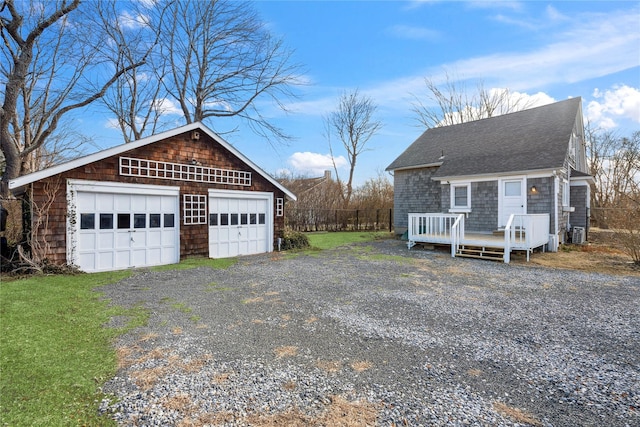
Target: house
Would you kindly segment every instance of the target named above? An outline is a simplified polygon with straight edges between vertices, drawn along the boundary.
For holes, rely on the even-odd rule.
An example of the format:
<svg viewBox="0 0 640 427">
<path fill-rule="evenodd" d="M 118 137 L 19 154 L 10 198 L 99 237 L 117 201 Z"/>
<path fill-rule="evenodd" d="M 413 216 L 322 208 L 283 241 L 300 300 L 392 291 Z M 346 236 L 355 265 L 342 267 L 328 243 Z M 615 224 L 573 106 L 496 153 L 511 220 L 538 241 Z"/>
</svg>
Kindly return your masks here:
<svg viewBox="0 0 640 427">
<path fill-rule="evenodd" d="M 104 271 L 175 263 L 186 256 L 206 256 L 214 258 L 269 252 L 283 232 L 285 199 L 296 200 L 296 196 L 232 146 L 201 123 L 193 123 L 182 127 L 102 151 L 17 178 L 8 184 L 13 194 L 26 200 L 32 214 L 27 226 L 32 250 L 41 259 L 47 259 L 53 263 L 74 265 L 87 272 Z"/>
<path fill-rule="evenodd" d="M 547 105 L 490 118 L 427 130 L 386 168 L 394 174 L 395 229 L 397 234 L 407 233 L 410 246 L 417 243 L 450 244 L 453 256 L 495 257 L 508 263 L 512 249 L 526 251 L 528 255 L 535 247 L 555 251 L 560 243 L 566 242 L 570 231 L 586 231 L 589 225 L 590 176 L 587 169 L 581 98 L 574 98 Z"/>
</svg>

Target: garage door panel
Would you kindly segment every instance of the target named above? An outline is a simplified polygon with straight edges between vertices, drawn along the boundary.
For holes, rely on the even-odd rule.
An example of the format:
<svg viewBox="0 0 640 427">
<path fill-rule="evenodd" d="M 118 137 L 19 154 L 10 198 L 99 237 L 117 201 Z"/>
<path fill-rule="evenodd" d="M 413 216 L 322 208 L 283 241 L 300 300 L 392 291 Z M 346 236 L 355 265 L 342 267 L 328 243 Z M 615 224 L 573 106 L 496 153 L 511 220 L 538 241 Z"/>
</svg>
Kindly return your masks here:
<svg viewBox="0 0 640 427">
<path fill-rule="evenodd" d="M 96 194 L 96 201 L 95 205 L 97 211 L 108 212 L 114 212 L 114 206 L 113 195 L 109 194 Z"/>
<path fill-rule="evenodd" d="M 117 212 L 130 212 L 132 209 L 132 198 L 138 199 L 139 197 L 123 194 L 114 195 L 114 210 Z"/>
<path fill-rule="evenodd" d="M 88 211 L 93 212 L 96 208 L 96 195 L 92 193 L 79 193 L 78 195 L 77 206 L 78 210 L 83 211 L 83 212 Z"/>
<path fill-rule="evenodd" d="M 209 207 L 210 218 L 209 233 L 210 258 L 218 258 L 267 252 L 270 250 L 268 243 L 269 229 L 273 225 L 265 219 L 270 218 L 268 214 L 268 198 L 243 197 L 243 195 L 232 197 L 216 196 L 210 192 Z"/>
<path fill-rule="evenodd" d="M 110 249 L 114 248 L 115 244 L 115 235 L 112 233 L 101 233 L 97 235 L 97 237 L 98 242 L 97 249 Z M 89 249 L 89 247 L 86 248 Z"/>
<path fill-rule="evenodd" d="M 131 243 L 131 238 L 128 232 L 124 233 L 120 232 L 116 233 L 115 242 L 116 242 L 115 247 L 117 249 L 126 249 L 130 248 L 132 241 Z"/>
<path fill-rule="evenodd" d="M 99 252 L 97 255 L 97 264 L 96 269 L 100 270 L 113 269 L 114 263 L 114 255 L 111 251 L 109 252 Z"/>
<path fill-rule="evenodd" d="M 88 219 L 76 231 L 76 254 L 73 260 L 83 271 L 101 271 L 173 263 L 179 261 L 179 236 L 178 232 L 179 206 L 177 194 L 170 196 L 155 194 L 142 194 L 140 187 L 132 187 L 130 194 L 126 192 L 128 187 L 121 193 L 78 191 L 76 198 L 76 223 L 80 225 L 80 218 Z"/>
<path fill-rule="evenodd" d="M 94 253 L 81 253 L 79 256 L 79 265 L 84 266 L 90 271 L 96 269 L 96 254 Z"/>
</svg>

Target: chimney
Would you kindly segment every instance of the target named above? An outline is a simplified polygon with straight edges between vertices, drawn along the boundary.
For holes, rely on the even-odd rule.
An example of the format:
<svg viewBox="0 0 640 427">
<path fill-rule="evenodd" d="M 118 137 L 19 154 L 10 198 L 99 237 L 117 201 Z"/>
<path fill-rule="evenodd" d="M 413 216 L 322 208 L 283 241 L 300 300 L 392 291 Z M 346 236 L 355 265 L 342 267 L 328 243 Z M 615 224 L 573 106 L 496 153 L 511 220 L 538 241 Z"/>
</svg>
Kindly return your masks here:
<svg viewBox="0 0 640 427">
<path fill-rule="evenodd" d="M 324 179 L 328 181 L 332 180 L 331 179 L 331 171 L 329 170 L 325 170 L 324 175 Z"/>
</svg>

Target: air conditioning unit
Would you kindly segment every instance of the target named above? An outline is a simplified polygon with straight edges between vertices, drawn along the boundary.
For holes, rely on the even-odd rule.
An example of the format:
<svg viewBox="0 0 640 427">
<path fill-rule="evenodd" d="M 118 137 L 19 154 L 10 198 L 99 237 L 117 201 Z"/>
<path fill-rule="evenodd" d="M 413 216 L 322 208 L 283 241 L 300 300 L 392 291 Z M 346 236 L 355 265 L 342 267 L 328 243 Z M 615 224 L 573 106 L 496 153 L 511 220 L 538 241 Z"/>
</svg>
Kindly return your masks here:
<svg viewBox="0 0 640 427">
<path fill-rule="evenodd" d="M 572 242 L 574 244 L 584 244 L 585 240 L 585 228 L 583 227 L 573 227 Z"/>
</svg>

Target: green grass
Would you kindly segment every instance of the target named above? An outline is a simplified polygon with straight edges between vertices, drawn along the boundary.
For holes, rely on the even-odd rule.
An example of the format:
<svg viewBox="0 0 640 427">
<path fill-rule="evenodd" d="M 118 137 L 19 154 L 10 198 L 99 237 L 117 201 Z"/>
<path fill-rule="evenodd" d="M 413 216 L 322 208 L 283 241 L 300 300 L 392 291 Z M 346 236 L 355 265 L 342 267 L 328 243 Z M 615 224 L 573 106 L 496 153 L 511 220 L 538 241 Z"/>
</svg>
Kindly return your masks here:
<svg viewBox="0 0 640 427">
<path fill-rule="evenodd" d="M 311 246 L 318 249 L 330 249 L 354 243 L 358 243 L 382 239 L 391 238 L 393 234 L 386 232 L 324 232 L 320 233 L 307 233 Z"/>
<path fill-rule="evenodd" d="M 201 267 L 208 267 L 216 269 L 225 269 L 237 263 L 237 258 L 228 258 L 216 259 L 201 257 L 192 257 L 181 260 L 179 264 L 173 264 L 157 266 L 151 268 L 152 271 L 184 270 Z"/>
<path fill-rule="evenodd" d="M 98 416 L 97 408 L 102 397 L 97 388 L 116 373 L 117 362 L 112 343 L 114 338 L 129 329 L 145 323 L 149 313 L 140 307 L 129 309 L 108 306 L 108 302 L 100 300 L 100 295 L 94 288 L 123 279 L 129 275 L 127 271 L 93 274 L 38 276 L 0 283 L 0 411 L 2 425 L 21 426 L 39 426 L 116 425 L 109 419 Z M 127 316 L 129 322 L 126 327 L 118 329 L 104 327 L 114 315 Z"/>
</svg>

